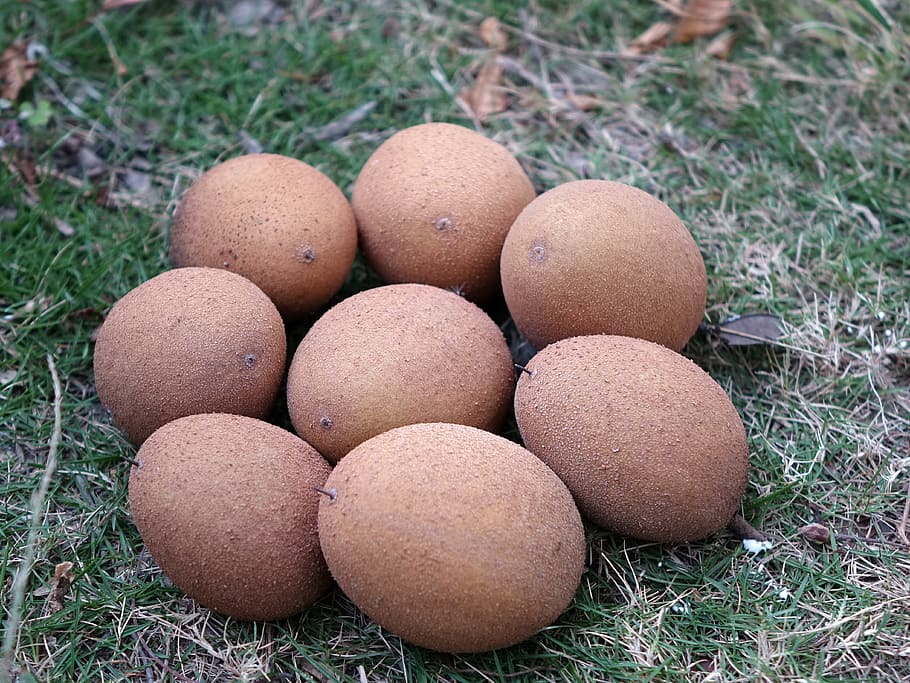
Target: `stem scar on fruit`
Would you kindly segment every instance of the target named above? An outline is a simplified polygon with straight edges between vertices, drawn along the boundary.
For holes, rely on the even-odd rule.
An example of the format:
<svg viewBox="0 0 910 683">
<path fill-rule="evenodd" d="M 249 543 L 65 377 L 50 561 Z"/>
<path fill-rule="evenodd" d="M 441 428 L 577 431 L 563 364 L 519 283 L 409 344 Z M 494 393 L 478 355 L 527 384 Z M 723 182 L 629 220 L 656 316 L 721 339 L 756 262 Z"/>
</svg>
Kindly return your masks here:
<svg viewBox="0 0 910 683">
<path fill-rule="evenodd" d="M 337 496 L 337 489 L 333 488 L 327 490 L 320 487 L 315 487 L 315 491 L 328 497 L 330 503 L 332 503 L 336 500 Z"/>
</svg>

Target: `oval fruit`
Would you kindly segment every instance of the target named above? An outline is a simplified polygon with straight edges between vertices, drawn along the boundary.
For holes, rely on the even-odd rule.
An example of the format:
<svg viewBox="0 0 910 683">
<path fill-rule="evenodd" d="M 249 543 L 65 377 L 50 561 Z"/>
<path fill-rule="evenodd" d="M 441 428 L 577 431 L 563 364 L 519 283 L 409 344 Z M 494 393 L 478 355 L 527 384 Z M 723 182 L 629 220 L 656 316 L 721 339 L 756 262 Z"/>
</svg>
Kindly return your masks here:
<svg viewBox="0 0 910 683">
<path fill-rule="evenodd" d="M 697 246 L 687 228 L 667 205 L 644 191 L 616 182 L 597 180 L 582 180 L 565 183 L 539 196 L 524 209 L 510 229 L 501 253 L 502 285 L 507 305 L 518 328 L 538 350 L 559 339 L 582 335 L 607 334 L 643 338 L 679 351 L 696 331 L 704 315 L 707 284 L 704 264 Z"/>
<path fill-rule="evenodd" d="M 266 295 L 247 279 L 227 271 L 208 268 L 182 268 L 164 272 L 133 289 L 115 304 L 98 332 L 94 355 L 94 371 L 98 398 L 111 412 L 115 423 L 138 445 L 159 426 L 179 417 L 204 412 L 226 412 L 263 418 L 271 409 L 281 381 L 286 361 L 286 336 L 281 316 Z"/>
<path fill-rule="evenodd" d="M 499 328 L 481 309 L 452 292 L 421 284 L 400 284 L 366 290 L 338 303 L 320 318 L 301 341 L 290 367 L 287 385 L 288 410 L 296 432 L 334 464 L 362 441 L 392 428 L 420 422 L 448 422 L 466 424 L 493 431 L 500 427 L 509 409 L 515 377 L 509 349 Z"/>
<path fill-rule="evenodd" d="M 662 346 L 643 340 L 613 336 L 586 336 L 563 340 L 546 347 L 527 364 L 528 371 L 520 376 L 515 395 L 515 415 L 524 444 L 553 469 L 568 486 L 584 516 L 600 526 L 636 538 L 660 542 L 680 542 L 704 538 L 728 524 L 738 508 L 746 485 L 748 462 L 747 437 L 739 415 L 723 389 L 692 361 Z"/>
<path fill-rule="evenodd" d="M 484 301 L 499 293 L 499 256 L 507 231 L 518 214 L 535 196 L 533 186 L 518 162 L 505 147 L 472 130 L 448 123 L 428 123 L 401 130 L 383 143 L 367 160 L 356 181 L 352 197 L 362 250 L 373 268 L 389 283 L 416 282 L 457 289 L 473 301 Z"/>
<path fill-rule="evenodd" d="M 318 518 L 320 541 L 329 569 L 343 591 L 364 612 L 388 630 L 417 645 L 445 652 L 478 652 L 507 646 L 522 641 L 553 621 L 567 608 L 579 584 L 584 562 L 584 532 L 580 516 L 568 490 L 549 468 L 525 449 L 501 437 L 465 425 L 421 424 L 393 429 L 358 446 L 336 466 L 325 485 L 331 496 L 320 500 Z"/>
<path fill-rule="evenodd" d="M 322 172 L 297 159 L 275 154 L 252 154 L 231 159 L 211 168 L 195 181 L 183 198 L 171 229 L 170 256 L 175 266 L 200 266 L 229 269 L 248 278 L 266 293 L 285 317 L 292 319 L 314 312 L 325 304 L 341 288 L 354 261 L 357 243 L 356 225 L 350 204 L 339 188 Z"/>
<path fill-rule="evenodd" d="M 200 414 L 177 419 L 154 432 L 139 449 L 129 479 L 129 501 L 131 514 L 150 554 L 172 582 L 201 604 L 227 615 L 244 620 L 273 620 L 293 615 L 305 609 L 331 588 L 331 579 L 321 553 L 317 531 L 318 487 L 322 487 L 330 471 L 328 463 L 310 446 L 287 431 L 252 418 L 222 414 Z"/>
</svg>

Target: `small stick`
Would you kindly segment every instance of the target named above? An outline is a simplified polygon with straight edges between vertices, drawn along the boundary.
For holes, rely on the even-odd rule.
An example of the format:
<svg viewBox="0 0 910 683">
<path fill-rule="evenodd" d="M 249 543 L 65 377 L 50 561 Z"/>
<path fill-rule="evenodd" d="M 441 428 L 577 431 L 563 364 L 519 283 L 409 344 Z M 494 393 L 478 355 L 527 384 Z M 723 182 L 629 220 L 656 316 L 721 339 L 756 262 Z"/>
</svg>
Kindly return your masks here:
<svg viewBox="0 0 910 683">
<path fill-rule="evenodd" d="M 52 355 L 48 353 L 47 361 L 53 385 L 54 395 L 53 407 L 54 422 L 45 469 L 37 489 L 31 497 L 30 524 L 22 562 L 17 569 L 11 590 L 11 601 L 4 639 L 0 656 L 0 683 L 6 683 L 11 680 L 12 655 L 18 637 L 27 585 L 36 554 L 39 527 L 49 487 L 57 465 L 57 455 L 62 429 L 62 387 Z"/>
<path fill-rule="evenodd" d="M 904 544 L 910 546 L 910 539 L 907 532 L 908 526 L 908 519 L 910 519 L 910 481 L 908 481 L 907 494 L 901 521 L 897 529 L 899 535 Z"/>
<path fill-rule="evenodd" d="M 514 362 L 514 367 L 529 375 L 533 375 L 534 373 L 525 366 L 515 363 Z"/>
<path fill-rule="evenodd" d="M 141 637 L 137 641 L 137 643 L 147 656 L 154 660 L 162 668 L 164 672 L 169 674 L 177 681 L 181 681 L 181 683 L 198 683 L 193 679 L 189 678 L 176 671 L 164 660 L 153 652 Z"/>
<path fill-rule="evenodd" d="M 356 125 L 364 120 L 370 115 L 377 105 L 376 101 L 371 100 L 350 111 L 337 120 L 327 124 L 314 131 L 313 136 L 315 140 L 322 141 L 333 141 L 341 138 L 348 134 Z"/>
<path fill-rule="evenodd" d="M 330 502 L 334 502 L 337 497 L 337 490 L 334 488 L 326 490 L 326 489 L 319 487 L 314 487 L 315 491 L 328 497 Z"/>
</svg>

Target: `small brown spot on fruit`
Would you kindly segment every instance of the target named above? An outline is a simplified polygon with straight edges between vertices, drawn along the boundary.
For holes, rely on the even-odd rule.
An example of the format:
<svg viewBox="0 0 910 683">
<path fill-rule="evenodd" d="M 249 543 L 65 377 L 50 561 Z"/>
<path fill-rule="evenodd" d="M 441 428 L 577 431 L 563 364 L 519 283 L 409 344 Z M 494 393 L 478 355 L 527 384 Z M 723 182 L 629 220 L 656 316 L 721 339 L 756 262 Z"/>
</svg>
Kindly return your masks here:
<svg viewBox="0 0 910 683">
<path fill-rule="evenodd" d="M 295 258 L 299 261 L 306 264 L 313 262 L 316 257 L 314 249 L 308 244 L 299 246 L 295 253 Z"/>
<path fill-rule="evenodd" d="M 319 421 L 320 426 L 325 429 L 331 429 L 333 425 L 333 420 L 327 416 L 322 416 Z"/>
<path fill-rule="evenodd" d="M 447 231 L 453 229 L 454 227 L 453 221 L 448 217 L 439 217 L 434 222 L 434 227 L 439 231 Z"/>
<path fill-rule="evenodd" d="M 255 354 L 251 353 L 243 355 L 243 361 L 245 366 L 249 369 L 251 369 L 255 367 L 257 359 Z"/>
</svg>

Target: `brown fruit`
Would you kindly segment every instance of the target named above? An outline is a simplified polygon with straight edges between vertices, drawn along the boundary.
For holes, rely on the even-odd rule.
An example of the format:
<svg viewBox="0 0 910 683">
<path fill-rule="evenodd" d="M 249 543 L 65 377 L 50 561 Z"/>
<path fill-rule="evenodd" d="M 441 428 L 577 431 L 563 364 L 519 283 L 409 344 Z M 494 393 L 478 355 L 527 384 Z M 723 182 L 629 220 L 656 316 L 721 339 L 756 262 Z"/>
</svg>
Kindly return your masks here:
<svg viewBox="0 0 910 683">
<path fill-rule="evenodd" d="M 585 546 L 583 525 L 570 494 L 551 470 L 521 446 L 488 432 L 460 425 L 418 424 L 391 430 L 358 446 L 337 465 L 325 484 L 332 496 L 320 500 L 318 516 L 320 542 L 328 565 L 339 586 L 357 606 L 386 629 L 417 645 L 445 652 L 477 652 L 508 646 L 526 639 L 556 619 L 571 601 L 583 570 Z"/>
<path fill-rule="evenodd" d="M 325 304 L 342 286 L 355 258 L 357 242 L 356 225 L 350 204 L 337 186 L 323 173 L 299 160 L 277 154 L 253 154 L 230 159 L 208 170 L 187 190 L 173 224 L 170 237 L 170 255 L 174 265 L 225 268 L 247 277 L 266 293 L 286 318 L 297 318 L 315 311 Z"/>
<path fill-rule="evenodd" d="M 289 372 L 287 386 L 288 408 L 295 430 L 333 464 L 360 443 L 391 428 L 419 422 L 449 422 L 467 424 L 491 431 L 499 429 L 509 408 L 515 378 L 509 350 L 500 329 L 480 308 L 451 292 L 427 285 L 405 284 L 380 287 L 359 293 L 335 305 L 315 323 L 297 348 Z"/>
<path fill-rule="evenodd" d="M 685 226 L 668 206 L 647 192 L 614 181 L 582 180 L 565 183 L 541 195 L 522 211 L 508 233 L 501 255 L 501 274 L 506 303 L 518 328 L 538 350 L 559 339 L 580 335 L 609 334 L 643 338 L 679 351 L 696 331 L 704 315 L 707 288 L 706 273 L 700 251 Z"/>
<path fill-rule="evenodd" d="M 457 289 L 474 301 L 485 301 L 499 292 L 499 256 L 505 236 L 516 216 L 536 196 L 532 185 L 522 168 L 505 147 L 468 128 L 446 123 L 428 123 L 404 129 L 385 141 L 366 162 L 356 181 L 352 198 L 363 252 L 372 266 L 387 283 L 416 282 Z"/>
<path fill-rule="evenodd" d="M 632 537 L 659 542 L 680 542 L 703 538 L 727 525 L 738 508 L 746 485 L 748 458 L 747 437 L 739 415 L 723 389 L 692 361 L 662 346 L 642 340 L 615 336 L 586 336 L 563 340 L 546 347 L 527 364 L 528 372 L 520 376 L 515 395 L 515 415 L 525 446 L 550 466 L 568 486 L 584 516 L 600 526 Z"/>
<path fill-rule="evenodd" d="M 273 303 L 251 281 L 227 271 L 208 268 L 182 268 L 164 272 L 133 289 L 115 304 L 98 332 L 94 356 L 95 381 L 99 399 L 111 411 L 115 423 L 126 432 L 132 442 L 139 444 L 159 426 L 179 417 L 204 412 L 226 412 L 263 418 L 271 409 L 282 378 L 286 360 L 286 342 L 283 322 Z"/>
<path fill-rule="evenodd" d="M 332 582 L 321 553 L 317 531 L 318 492 L 331 471 L 329 465 L 313 448 L 287 431 L 252 418 L 222 414 L 199 414 L 172 421 L 152 434 L 140 448 L 130 474 L 129 497 L 131 515 L 152 557 L 172 582 L 203 605 L 227 615 L 246 620 L 271 620 L 290 616 L 305 609 L 330 589 Z"/>
</svg>

